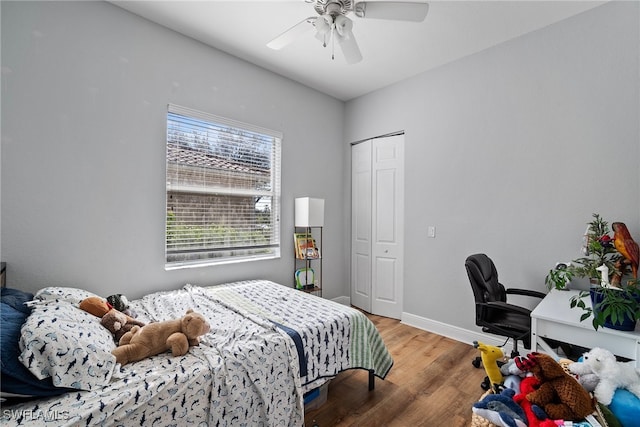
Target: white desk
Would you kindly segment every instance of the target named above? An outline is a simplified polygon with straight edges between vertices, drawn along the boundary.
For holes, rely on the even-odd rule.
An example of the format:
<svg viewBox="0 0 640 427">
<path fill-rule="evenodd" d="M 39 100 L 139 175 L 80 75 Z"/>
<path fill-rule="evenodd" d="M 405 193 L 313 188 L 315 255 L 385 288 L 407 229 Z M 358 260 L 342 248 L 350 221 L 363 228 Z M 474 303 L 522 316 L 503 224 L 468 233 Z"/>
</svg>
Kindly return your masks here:
<svg viewBox="0 0 640 427">
<path fill-rule="evenodd" d="M 537 338 L 541 337 L 548 338 L 588 348 L 599 347 L 605 348 L 617 355 L 631 359 L 636 360 L 636 367 L 640 367 L 640 328 L 636 323 L 636 330 L 629 332 L 600 327 L 598 331 L 594 330 L 590 318 L 580 323 L 580 317 L 584 311 L 578 308 L 570 309 L 570 298 L 580 291 L 560 291 L 553 289 L 548 294 L 531 313 L 532 326 L 531 333 L 531 351 L 540 351 L 539 347 L 548 351 L 548 346 Z M 584 301 L 588 305 L 592 304 L 587 296 Z"/>
</svg>

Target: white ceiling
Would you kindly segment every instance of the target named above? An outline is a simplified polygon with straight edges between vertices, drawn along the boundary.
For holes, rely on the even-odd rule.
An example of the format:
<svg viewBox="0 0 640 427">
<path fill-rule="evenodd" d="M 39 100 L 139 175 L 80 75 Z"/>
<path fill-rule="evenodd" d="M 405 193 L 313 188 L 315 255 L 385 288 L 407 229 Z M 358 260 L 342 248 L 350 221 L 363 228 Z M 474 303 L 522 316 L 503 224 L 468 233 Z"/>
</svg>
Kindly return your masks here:
<svg viewBox="0 0 640 427">
<path fill-rule="evenodd" d="M 470 1 L 438 0 L 429 2 L 430 7 L 426 20 L 420 23 L 366 19 L 348 15 L 354 22 L 353 31 L 364 59 L 357 64 L 347 65 L 337 44 L 334 61 L 331 57 L 331 47 L 324 48 L 311 31 L 278 52 L 265 46 L 269 41 L 305 18 L 316 15 L 312 5 L 303 0 L 257 1 L 208 1 L 162 0 L 158 1 L 110 1 L 116 5 L 216 48 L 345 101 L 546 26 L 605 3 L 605 1 L 494 1 L 474 0 Z"/>
</svg>

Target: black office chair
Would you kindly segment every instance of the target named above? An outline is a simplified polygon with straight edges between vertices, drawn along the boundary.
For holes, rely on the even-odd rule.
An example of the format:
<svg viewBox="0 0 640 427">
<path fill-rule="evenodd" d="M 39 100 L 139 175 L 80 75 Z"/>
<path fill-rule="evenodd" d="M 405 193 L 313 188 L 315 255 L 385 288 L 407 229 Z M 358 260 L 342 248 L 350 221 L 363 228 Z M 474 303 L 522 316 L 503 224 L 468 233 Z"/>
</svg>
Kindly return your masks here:
<svg viewBox="0 0 640 427">
<path fill-rule="evenodd" d="M 481 326 L 483 332 L 503 336 L 514 341 L 511 357 L 518 356 L 518 341 L 522 341 L 526 349 L 530 349 L 531 313 L 529 309 L 511 304 L 507 302 L 507 295 L 523 295 L 542 299 L 547 295 L 538 291 L 511 288 L 507 289 L 498 280 L 498 273 L 492 260 L 486 254 L 474 254 L 466 258 L 465 265 L 475 299 L 476 325 Z M 472 362 L 476 368 L 480 368 L 481 360 L 479 356 Z"/>
</svg>

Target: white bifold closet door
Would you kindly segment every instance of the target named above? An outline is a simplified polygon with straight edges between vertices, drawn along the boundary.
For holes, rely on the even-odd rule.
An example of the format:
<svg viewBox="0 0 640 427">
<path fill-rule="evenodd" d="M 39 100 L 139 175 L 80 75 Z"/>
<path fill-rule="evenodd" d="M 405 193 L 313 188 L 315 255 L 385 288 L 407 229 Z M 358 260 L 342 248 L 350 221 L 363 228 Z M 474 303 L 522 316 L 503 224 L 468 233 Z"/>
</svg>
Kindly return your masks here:
<svg viewBox="0 0 640 427">
<path fill-rule="evenodd" d="M 404 134 L 371 139 L 352 146 L 352 221 L 351 304 L 373 314 L 400 319 L 403 307 L 404 183 Z"/>
</svg>

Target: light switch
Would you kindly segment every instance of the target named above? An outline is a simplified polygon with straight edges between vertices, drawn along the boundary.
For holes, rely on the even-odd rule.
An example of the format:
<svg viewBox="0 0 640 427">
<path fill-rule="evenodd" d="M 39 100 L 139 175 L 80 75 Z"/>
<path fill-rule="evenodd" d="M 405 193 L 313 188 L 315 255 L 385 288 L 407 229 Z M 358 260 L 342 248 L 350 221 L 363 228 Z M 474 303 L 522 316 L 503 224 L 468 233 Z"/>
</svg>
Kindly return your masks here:
<svg viewBox="0 0 640 427">
<path fill-rule="evenodd" d="M 435 226 L 428 226 L 428 237 L 431 238 L 435 238 L 436 234 L 436 230 Z"/>
</svg>

